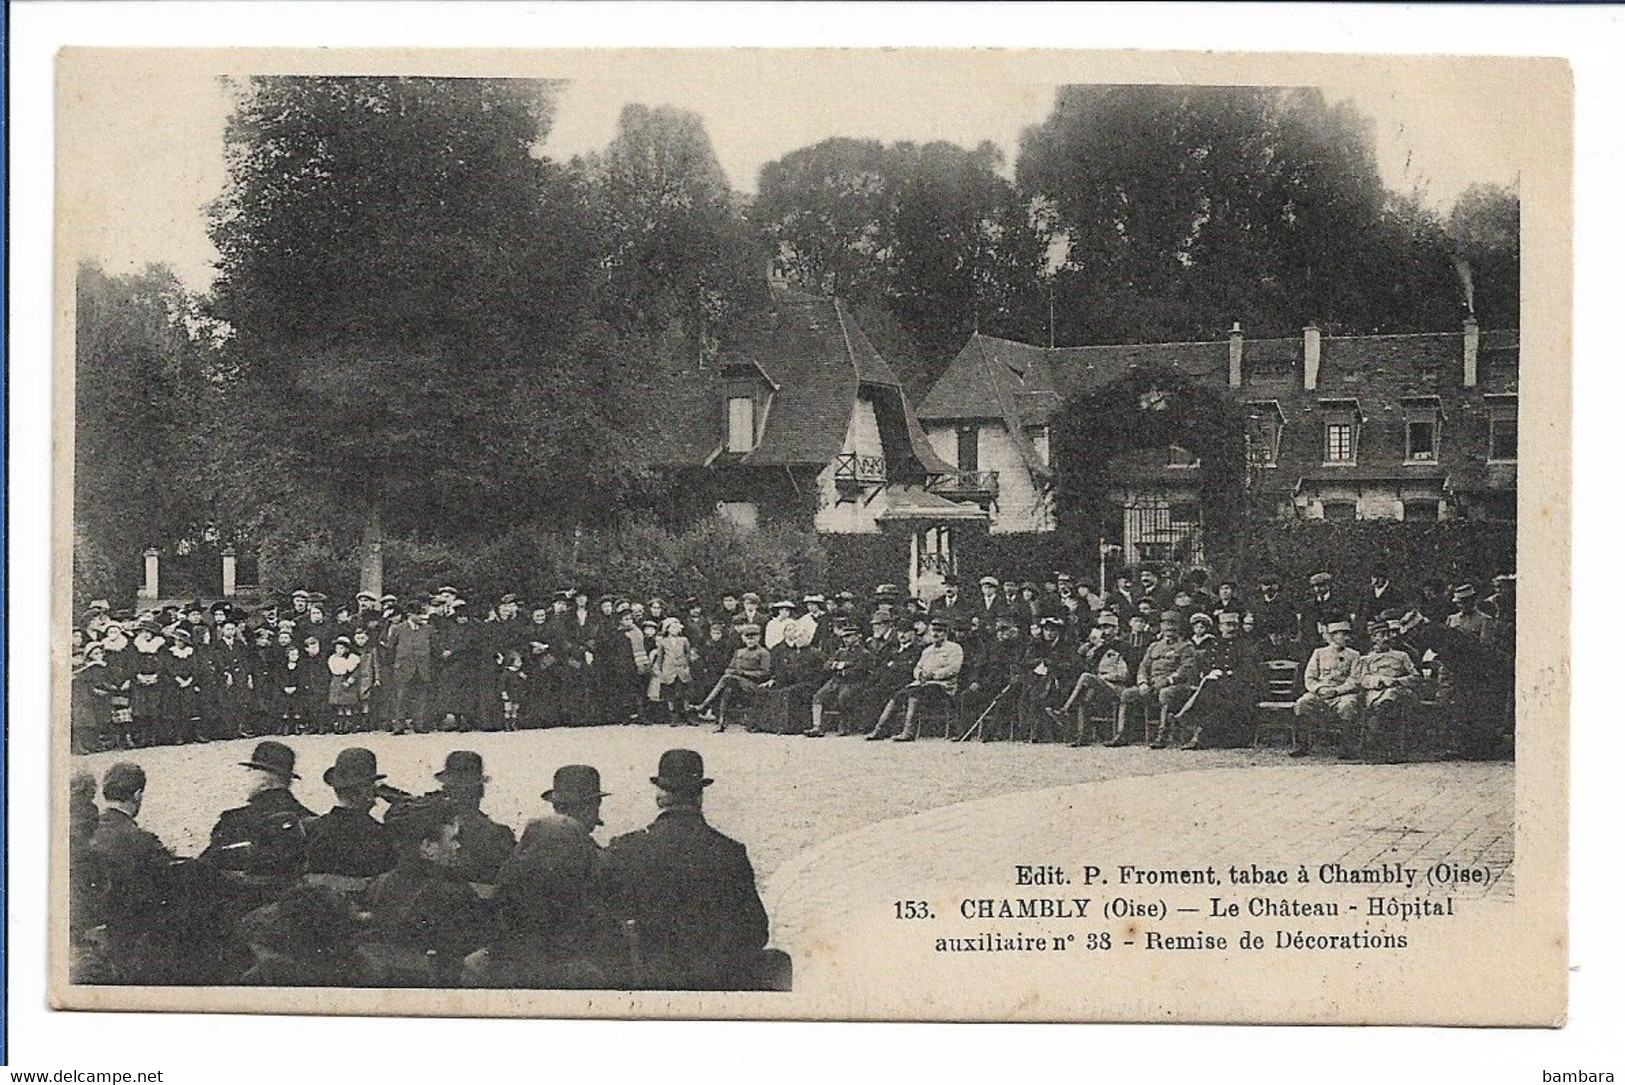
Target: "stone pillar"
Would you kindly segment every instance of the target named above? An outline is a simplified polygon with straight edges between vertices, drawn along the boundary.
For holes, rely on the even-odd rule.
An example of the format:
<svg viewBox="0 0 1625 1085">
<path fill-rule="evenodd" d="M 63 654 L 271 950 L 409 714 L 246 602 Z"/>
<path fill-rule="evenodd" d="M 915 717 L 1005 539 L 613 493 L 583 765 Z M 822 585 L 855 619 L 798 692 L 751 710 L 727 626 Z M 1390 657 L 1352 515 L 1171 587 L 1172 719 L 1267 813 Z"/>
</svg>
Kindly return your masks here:
<svg viewBox="0 0 1625 1085">
<path fill-rule="evenodd" d="M 155 547 L 149 547 L 144 553 L 145 562 L 144 569 L 144 583 L 141 593 L 142 597 L 151 600 L 157 600 L 159 588 L 159 549 Z"/>
<path fill-rule="evenodd" d="M 1243 358 L 1244 340 L 1240 321 L 1233 323 L 1229 339 L 1229 386 L 1234 389 L 1239 389 L 1243 383 Z"/>
<path fill-rule="evenodd" d="M 1311 324 L 1303 329 L 1304 364 L 1303 375 L 1304 391 L 1317 391 L 1321 357 L 1321 332 L 1317 325 Z"/>
<path fill-rule="evenodd" d="M 1463 330 L 1463 386 L 1470 388 L 1478 385 L 1479 326 L 1473 314 L 1464 319 Z"/>
<path fill-rule="evenodd" d="M 222 593 L 225 598 L 231 598 L 236 595 L 237 579 L 236 550 L 228 544 L 221 552 L 222 564 Z"/>
<path fill-rule="evenodd" d="M 381 518 L 375 506 L 369 516 L 363 535 L 363 553 L 361 566 L 359 591 L 371 593 L 375 598 L 381 598 L 383 591 L 384 568 L 383 563 Z"/>
</svg>

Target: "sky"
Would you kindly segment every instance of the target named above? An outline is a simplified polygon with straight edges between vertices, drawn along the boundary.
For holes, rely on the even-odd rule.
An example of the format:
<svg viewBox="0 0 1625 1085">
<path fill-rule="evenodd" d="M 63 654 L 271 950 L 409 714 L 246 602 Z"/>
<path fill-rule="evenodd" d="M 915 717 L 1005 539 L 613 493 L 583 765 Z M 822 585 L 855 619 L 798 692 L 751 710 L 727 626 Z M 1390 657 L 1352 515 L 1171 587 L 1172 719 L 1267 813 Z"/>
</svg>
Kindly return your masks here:
<svg viewBox="0 0 1625 1085">
<path fill-rule="evenodd" d="M 1056 94 L 1054 80 L 960 78 L 952 63 L 883 64 L 887 54 L 875 54 L 875 66 L 855 78 L 852 64 L 789 64 L 771 52 L 742 51 L 719 65 L 595 65 L 565 88 L 543 153 L 561 159 L 602 148 L 612 138 L 618 113 L 627 102 L 677 106 L 702 116 L 719 159 L 735 189 L 754 193 L 759 167 L 789 151 L 837 135 L 893 141 L 946 140 L 969 147 L 990 139 L 1013 165 L 1022 130 L 1047 116 Z M 227 178 L 221 143 L 229 102 L 218 77 L 205 70 L 174 65 L 133 69 L 128 78 L 79 81 L 61 110 L 60 135 L 77 149 L 73 167 L 59 178 L 59 199 L 102 224 L 80 237 L 82 253 L 116 274 L 158 262 L 170 265 L 190 288 L 207 289 L 215 253 L 206 235 L 206 209 Z M 1470 101 L 1450 102 L 1451 87 L 1426 79 L 1398 79 L 1367 71 L 1323 80 L 1320 85 L 1331 100 L 1348 99 L 1373 119 L 1379 163 L 1386 184 L 1403 192 L 1421 186 L 1425 201 L 1442 211 L 1472 182 L 1515 184 L 1519 126 L 1530 123 L 1517 107 L 1517 87 L 1503 86 L 1496 101 L 1479 85 Z"/>
</svg>

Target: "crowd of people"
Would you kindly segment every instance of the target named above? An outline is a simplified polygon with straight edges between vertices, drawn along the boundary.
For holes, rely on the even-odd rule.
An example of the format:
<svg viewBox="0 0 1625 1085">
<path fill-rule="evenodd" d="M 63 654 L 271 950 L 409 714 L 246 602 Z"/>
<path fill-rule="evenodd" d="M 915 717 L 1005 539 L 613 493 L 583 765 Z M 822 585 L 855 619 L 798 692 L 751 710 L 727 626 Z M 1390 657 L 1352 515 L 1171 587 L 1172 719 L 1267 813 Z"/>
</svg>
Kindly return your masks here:
<svg viewBox="0 0 1625 1085">
<path fill-rule="evenodd" d="M 1309 577 L 1301 597 L 1268 572 L 1246 587 L 1193 568 L 1177 578 L 1148 563 L 1096 588 L 1059 571 L 1042 582 L 983 576 L 969 589 L 950 576 L 941 595 L 926 602 L 883 583 L 863 598 L 850 591 L 769 600 L 749 590 L 677 603 L 566 589 L 534 607 L 507 593 L 475 608 L 452 585 L 405 600 L 363 592 L 334 606 L 323 594 L 300 590 L 245 615 L 229 601 L 117 614 L 97 599 L 74 634 L 73 741 L 79 751 L 304 733 L 514 730 L 538 727 L 655 723 L 914 741 L 930 727 L 949 737 L 1197 748 L 1246 741 L 1273 661 L 1294 662 L 1293 753 L 1304 754 L 1329 732 L 1343 757 L 1393 757 L 1391 739 L 1426 702 L 1440 751 L 1493 757 L 1510 736 L 1515 577 L 1501 574 L 1483 594 L 1471 582 L 1403 590 L 1381 572 L 1353 591 L 1324 571 Z"/>
<path fill-rule="evenodd" d="M 242 766 L 245 803 L 220 814 L 201 855 L 180 859 L 139 821 L 147 786 L 146 771 L 131 761 L 116 762 L 98 782 L 87 773 L 74 778 L 70 806 L 70 932 L 74 983 L 103 984 L 723 990 L 789 990 L 790 960 L 769 945 L 768 921 L 745 848 L 706 823 L 702 797 L 712 782 L 697 751 L 668 749 L 650 780 L 659 813 L 646 828 L 616 837 L 606 849 L 593 840 L 604 796 L 598 770 L 590 765 L 563 765 L 540 797 L 550 808 L 515 833 L 480 809 L 489 778 L 481 755 L 466 749 L 448 754 L 434 793 L 414 797 L 386 784 L 374 751 L 361 745 L 342 750 L 321 777 L 334 794 L 333 808 L 317 816 L 293 796 L 297 754 L 286 743 L 263 739 Z"/>
</svg>

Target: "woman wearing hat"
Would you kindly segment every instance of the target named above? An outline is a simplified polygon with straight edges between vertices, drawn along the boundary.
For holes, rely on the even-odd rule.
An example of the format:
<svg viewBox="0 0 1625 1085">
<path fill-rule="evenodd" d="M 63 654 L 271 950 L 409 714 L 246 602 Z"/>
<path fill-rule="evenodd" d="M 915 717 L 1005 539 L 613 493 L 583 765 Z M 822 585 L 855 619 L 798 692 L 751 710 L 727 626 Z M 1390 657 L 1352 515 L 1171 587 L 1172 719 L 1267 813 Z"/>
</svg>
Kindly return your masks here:
<svg viewBox="0 0 1625 1085">
<path fill-rule="evenodd" d="M 151 619 L 141 622 L 129 646 L 131 746 L 150 746 L 157 740 L 164 711 L 164 665 L 162 654 L 168 643 Z"/>
<path fill-rule="evenodd" d="M 181 627 L 174 631 L 168 649 L 161 654 L 163 677 L 162 719 L 164 733 L 159 741 L 176 744 L 201 741 L 202 698 L 199 680 L 202 666 L 187 628 Z"/>
</svg>

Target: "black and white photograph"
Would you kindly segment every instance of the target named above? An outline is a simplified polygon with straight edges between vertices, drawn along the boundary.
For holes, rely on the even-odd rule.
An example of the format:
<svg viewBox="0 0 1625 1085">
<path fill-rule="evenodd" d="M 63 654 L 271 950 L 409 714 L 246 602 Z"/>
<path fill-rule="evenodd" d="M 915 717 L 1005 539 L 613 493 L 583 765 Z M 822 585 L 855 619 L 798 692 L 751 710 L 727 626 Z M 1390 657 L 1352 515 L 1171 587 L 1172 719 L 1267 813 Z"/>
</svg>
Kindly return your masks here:
<svg viewBox="0 0 1625 1085">
<path fill-rule="evenodd" d="M 1551 231 L 1567 231 L 1567 70 L 1544 61 L 1216 56 L 1164 67 L 1127 54 L 793 51 L 374 54 L 78 49 L 59 57 L 56 676 L 52 1000 L 64 1008 L 547 1016 L 1555 1024 L 1564 1008 L 1568 383 L 1567 266 L 1549 259 Z"/>
</svg>

